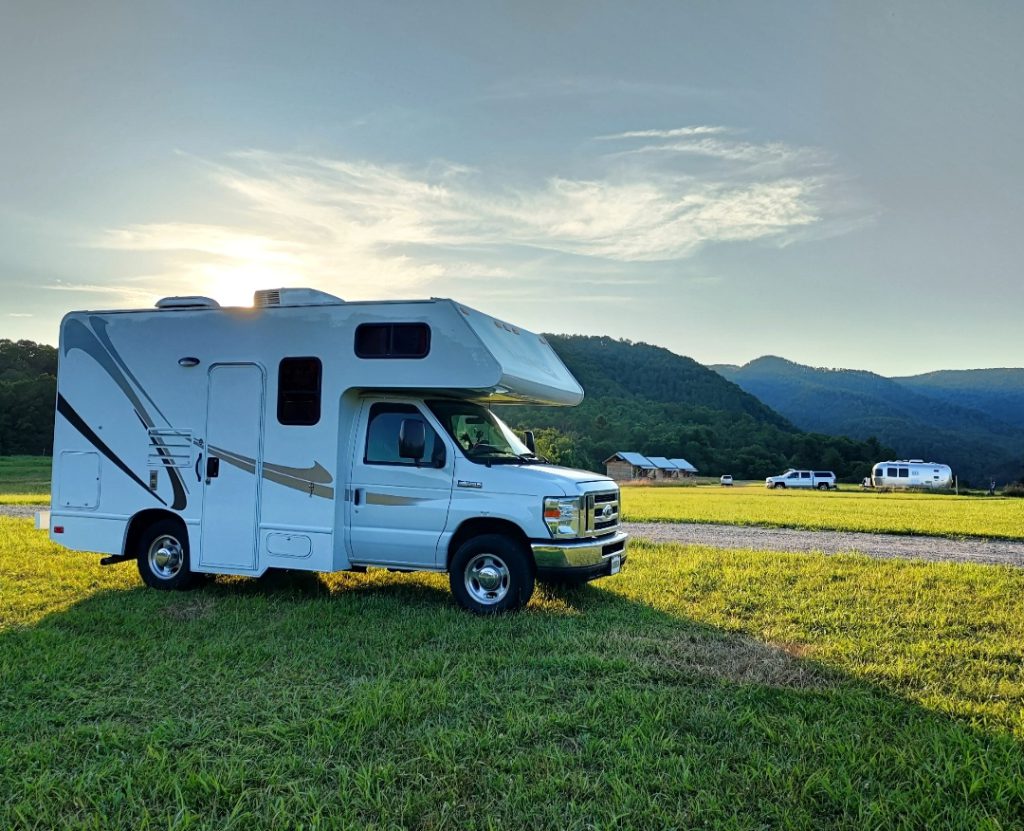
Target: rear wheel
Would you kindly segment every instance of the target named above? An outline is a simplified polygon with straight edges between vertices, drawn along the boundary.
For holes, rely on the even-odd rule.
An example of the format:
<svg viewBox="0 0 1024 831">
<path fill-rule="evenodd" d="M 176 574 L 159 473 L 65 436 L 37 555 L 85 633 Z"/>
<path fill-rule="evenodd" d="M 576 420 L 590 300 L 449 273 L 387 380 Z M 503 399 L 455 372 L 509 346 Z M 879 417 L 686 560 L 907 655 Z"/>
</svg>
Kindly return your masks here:
<svg viewBox="0 0 1024 831">
<path fill-rule="evenodd" d="M 818 484 L 818 489 L 827 491 L 829 489 L 829 485 L 827 483 L 823 482 Z"/>
<path fill-rule="evenodd" d="M 517 540 L 497 534 L 489 534 L 470 539 L 459 548 L 452 559 L 449 574 L 452 594 L 460 606 L 476 614 L 487 615 L 515 611 L 526 605 L 534 591 L 534 573 L 528 554 Z"/>
<path fill-rule="evenodd" d="M 182 590 L 192 587 L 197 581 L 197 575 L 191 572 L 187 530 L 182 523 L 168 518 L 153 523 L 142 535 L 137 553 L 137 561 L 138 569 L 144 583 L 151 588 L 167 590 Z"/>
</svg>

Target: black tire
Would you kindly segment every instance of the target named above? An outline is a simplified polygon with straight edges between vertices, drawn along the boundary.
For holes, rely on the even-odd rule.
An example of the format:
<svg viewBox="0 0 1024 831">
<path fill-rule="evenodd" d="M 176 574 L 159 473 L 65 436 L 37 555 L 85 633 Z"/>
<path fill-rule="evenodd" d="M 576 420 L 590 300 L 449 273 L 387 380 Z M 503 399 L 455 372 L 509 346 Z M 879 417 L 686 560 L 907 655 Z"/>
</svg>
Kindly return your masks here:
<svg viewBox="0 0 1024 831">
<path fill-rule="evenodd" d="M 451 592 L 456 601 L 462 608 L 479 615 L 491 615 L 517 611 L 527 604 L 534 591 L 534 571 L 529 553 L 519 541 L 499 534 L 487 534 L 472 538 L 459 547 L 452 559 L 449 570 Z"/>
<path fill-rule="evenodd" d="M 776 483 L 774 487 L 779 488 L 785 489 L 787 484 L 783 483 Z"/>
<path fill-rule="evenodd" d="M 182 522 L 171 519 L 162 519 L 150 525 L 141 536 L 137 553 L 137 565 L 142 580 L 148 587 L 163 590 L 186 590 L 197 584 L 199 576 L 191 571 L 187 529 Z"/>
<path fill-rule="evenodd" d="M 825 491 L 829 490 L 829 485 L 825 482 L 821 483 L 817 486 L 819 490 L 823 490 Z"/>
</svg>

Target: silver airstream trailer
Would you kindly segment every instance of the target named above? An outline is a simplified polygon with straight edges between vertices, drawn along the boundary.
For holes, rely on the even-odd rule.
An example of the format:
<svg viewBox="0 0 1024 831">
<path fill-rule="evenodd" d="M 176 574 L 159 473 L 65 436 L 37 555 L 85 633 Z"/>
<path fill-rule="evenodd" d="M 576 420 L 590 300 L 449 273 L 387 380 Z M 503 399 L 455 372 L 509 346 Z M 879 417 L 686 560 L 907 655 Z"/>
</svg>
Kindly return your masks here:
<svg viewBox="0 0 1024 831">
<path fill-rule="evenodd" d="M 910 460 L 887 461 L 876 463 L 872 471 L 871 482 L 873 487 L 906 488 L 950 488 L 953 484 L 952 470 L 948 465 L 915 459 Z"/>
</svg>

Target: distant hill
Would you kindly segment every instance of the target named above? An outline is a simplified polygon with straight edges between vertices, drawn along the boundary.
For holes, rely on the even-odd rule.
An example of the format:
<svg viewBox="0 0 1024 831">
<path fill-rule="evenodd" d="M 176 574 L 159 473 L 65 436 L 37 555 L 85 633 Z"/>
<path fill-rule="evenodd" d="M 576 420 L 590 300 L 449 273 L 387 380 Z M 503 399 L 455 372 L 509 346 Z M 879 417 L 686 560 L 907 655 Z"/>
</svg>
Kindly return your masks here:
<svg viewBox="0 0 1024 831">
<path fill-rule="evenodd" d="M 1024 428 L 1024 368 L 996 368 L 992 369 L 958 370 L 944 370 L 914 376 L 894 378 L 901 385 L 918 393 L 953 404 L 973 409 L 1012 425 Z"/>
<path fill-rule="evenodd" d="M 921 458 L 949 463 L 963 479 L 980 483 L 993 476 L 1001 481 L 1019 478 L 1024 471 L 1024 425 L 1018 412 L 1014 419 L 1014 402 L 1024 395 L 1024 370 L 983 370 L 970 373 L 944 372 L 893 380 L 867 371 L 812 368 L 767 355 L 741 367 L 718 365 L 716 371 L 804 429 L 863 438 L 871 436 L 895 448 L 900 458 Z"/>
<path fill-rule="evenodd" d="M 874 442 L 805 433 L 761 401 L 695 361 L 656 346 L 603 337 L 547 335 L 548 341 L 587 391 L 584 402 L 576 408 L 504 407 L 501 416 L 520 429 L 545 429 L 540 436 L 542 453 L 561 462 L 601 471 L 603 460 L 617 451 L 631 450 L 646 454 L 686 458 L 704 474 L 717 475 L 727 472 L 741 478 L 758 478 L 791 466 L 832 468 L 844 479 L 866 476 L 871 464 L 892 452 Z"/>
</svg>

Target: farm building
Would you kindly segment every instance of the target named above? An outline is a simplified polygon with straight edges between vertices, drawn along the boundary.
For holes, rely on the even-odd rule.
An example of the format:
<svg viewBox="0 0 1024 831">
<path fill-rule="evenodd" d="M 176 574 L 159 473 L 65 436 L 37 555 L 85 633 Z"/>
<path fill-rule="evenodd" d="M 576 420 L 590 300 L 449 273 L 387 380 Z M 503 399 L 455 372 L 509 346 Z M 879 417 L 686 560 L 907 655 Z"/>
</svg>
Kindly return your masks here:
<svg viewBox="0 0 1024 831">
<path fill-rule="evenodd" d="M 655 478 L 657 468 L 650 460 L 638 453 L 630 452 L 617 452 L 604 461 L 607 476 L 617 481 L 628 481 Z"/>
<path fill-rule="evenodd" d="M 697 474 L 697 469 L 683 458 L 669 459 L 665 457 L 646 457 L 636 452 L 618 452 L 604 461 L 607 475 L 617 481 L 630 481 L 640 479 L 672 479 L 688 477 Z"/>
<path fill-rule="evenodd" d="M 655 465 L 655 478 L 662 479 L 670 479 L 677 478 L 680 471 L 676 466 L 665 457 L 652 456 L 648 457 L 650 462 Z"/>
<path fill-rule="evenodd" d="M 681 458 L 674 458 L 669 460 L 680 470 L 680 476 L 695 476 L 699 471 L 690 463 L 686 460 Z"/>
<path fill-rule="evenodd" d="M 670 459 L 663 457 L 650 456 L 649 461 L 655 465 L 657 478 L 670 479 L 676 479 L 695 475 L 697 471 L 690 463 L 683 459 Z"/>
</svg>

